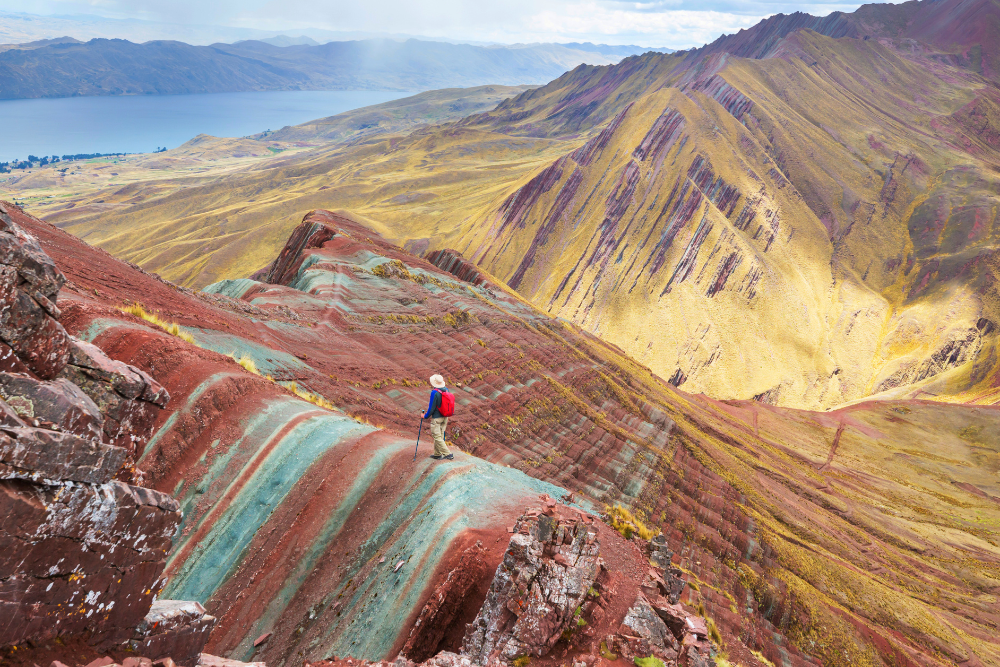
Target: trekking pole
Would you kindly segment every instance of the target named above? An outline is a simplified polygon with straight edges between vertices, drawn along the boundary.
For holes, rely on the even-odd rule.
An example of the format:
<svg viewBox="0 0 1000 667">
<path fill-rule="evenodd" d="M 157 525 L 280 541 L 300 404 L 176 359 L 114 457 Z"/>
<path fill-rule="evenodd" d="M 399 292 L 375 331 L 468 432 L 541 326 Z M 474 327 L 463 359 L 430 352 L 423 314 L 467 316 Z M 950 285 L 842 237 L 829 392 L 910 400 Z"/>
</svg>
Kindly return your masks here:
<svg viewBox="0 0 1000 667">
<path fill-rule="evenodd" d="M 417 450 L 419 446 L 419 441 L 422 430 L 422 424 L 424 419 L 422 418 L 421 417 L 420 426 L 418 429 L 418 436 L 415 448 L 414 457 L 413 461 L 415 462 L 417 454 Z"/>
</svg>

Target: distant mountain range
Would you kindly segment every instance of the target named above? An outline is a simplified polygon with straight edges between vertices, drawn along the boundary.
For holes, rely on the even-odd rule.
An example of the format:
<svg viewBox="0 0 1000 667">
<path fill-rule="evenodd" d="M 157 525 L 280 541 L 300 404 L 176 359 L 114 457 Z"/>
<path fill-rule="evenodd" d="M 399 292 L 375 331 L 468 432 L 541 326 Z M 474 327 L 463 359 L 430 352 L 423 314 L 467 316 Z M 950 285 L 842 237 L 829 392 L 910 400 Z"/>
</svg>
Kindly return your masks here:
<svg viewBox="0 0 1000 667">
<path fill-rule="evenodd" d="M 718 665 L 805 667 L 1000 667 L 1000 434 L 1000 0 L 925 0 L 867 5 L 852 14 L 777 15 L 698 50 L 627 57 L 613 66 L 583 66 L 460 121 L 453 117 L 506 91 L 442 91 L 269 134 L 316 145 L 293 150 L 246 138 L 239 143 L 277 154 L 239 166 L 219 159 L 214 173 L 180 167 L 223 156 L 210 139 L 143 160 L 150 166 L 81 199 L 63 196 L 76 183 L 123 174 L 115 164 L 70 170 L 40 169 L 20 182 L 47 211 L 45 225 L 8 207 L 71 278 L 58 302 L 67 329 L 147 365 L 173 396 L 173 414 L 139 460 L 153 488 L 178 495 L 188 516 L 172 555 L 166 597 L 202 599 L 219 621 L 210 650 L 278 665 L 330 655 L 393 656 L 423 600 L 438 618 L 493 594 L 457 584 L 479 553 L 499 556 L 513 521 L 497 522 L 498 542 L 475 522 L 487 487 L 514 482 L 474 471 L 472 454 L 563 485 L 581 502 L 620 504 L 660 529 L 687 583 L 682 603 L 700 608 L 725 647 Z M 619 620 L 632 600 L 651 603 L 654 578 L 633 534 L 625 561 L 601 543 L 610 577 L 585 608 L 604 610 L 540 665 L 604 660 L 576 658 L 579 645 L 600 644 L 605 657 L 647 652 Z M 411 457 L 416 378 L 433 362 L 463 385 L 463 410 L 452 427 L 464 457 L 445 473 L 415 469 Z M 379 437 L 327 436 L 312 405 L 284 408 L 274 382 L 236 375 L 235 350 L 261 371 L 396 430 Z M 188 350 L 114 307 L 141 301 L 208 348 Z M 198 299 L 60 235 L 59 227 L 168 279 L 209 288 Z M 445 636 L 461 636 L 471 614 L 455 611 Z M 679 665 L 702 664 L 686 634 Z M 401 536 L 396 543 L 358 540 L 361 534 Z M 421 555 L 420 538 L 452 556 Z M 420 595 L 418 582 L 448 580 Z M 446 123 L 414 127 L 429 114 Z"/>
<path fill-rule="evenodd" d="M 0 11 L 0 44 L 17 44 L 61 37 L 63 35 L 72 35 L 83 41 L 96 38 L 117 38 L 125 36 L 139 43 L 155 40 L 175 40 L 197 45 L 205 45 L 220 42 L 230 43 L 250 39 L 268 39 L 281 36 L 283 31 L 205 24 L 177 23 L 129 18 L 117 19 L 92 14 L 44 15 L 21 12 Z M 406 39 L 417 35 L 362 31 L 337 31 L 311 27 L 294 30 L 296 36 L 306 36 L 320 43 L 358 39 L 385 38 Z"/>
<path fill-rule="evenodd" d="M 122 39 L 93 39 L 84 43 L 69 37 L 39 41 L 0 50 L 0 99 L 114 95 L 177 94 L 287 90 L 397 90 L 412 91 L 491 84 L 515 85 L 544 83 L 581 64 L 601 65 L 615 63 L 624 56 L 646 51 L 641 47 L 582 44 L 548 44 L 484 46 L 415 40 L 376 39 L 316 44 L 293 44 L 309 38 L 280 36 L 269 42 L 254 40 L 200 47 L 176 41 L 154 41 L 138 44 Z"/>
<path fill-rule="evenodd" d="M 612 66 L 583 66 L 465 120 L 378 141 L 375 125 L 394 131 L 417 117 L 415 100 L 282 130 L 273 137 L 288 141 L 349 140 L 203 184 L 198 192 L 179 178 L 174 195 L 165 198 L 163 180 L 141 197 L 132 189 L 104 191 L 49 218 L 156 272 L 195 286 L 258 267 L 213 264 L 216 275 L 203 274 L 204 256 L 221 252 L 215 225 L 226 221 L 225 262 L 256 260 L 264 228 L 283 227 L 279 240 L 314 206 L 339 207 L 366 217 L 384 235 L 417 251 L 453 248 L 548 312 L 579 324 L 632 354 L 678 386 L 719 397 L 746 398 L 799 407 L 825 408 L 877 394 L 1000 398 L 1000 301 L 995 288 L 1000 151 L 1000 8 L 994 0 L 946 0 L 898 5 L 867 5 L 852 14 L 779 15 L 695 51 L 629 57 Z M 198 247 L 189 241 L 192 228 L 204 230 Z M 134 232 L 139 218 L 149 225 L 148 237 Z"/>
</svg>

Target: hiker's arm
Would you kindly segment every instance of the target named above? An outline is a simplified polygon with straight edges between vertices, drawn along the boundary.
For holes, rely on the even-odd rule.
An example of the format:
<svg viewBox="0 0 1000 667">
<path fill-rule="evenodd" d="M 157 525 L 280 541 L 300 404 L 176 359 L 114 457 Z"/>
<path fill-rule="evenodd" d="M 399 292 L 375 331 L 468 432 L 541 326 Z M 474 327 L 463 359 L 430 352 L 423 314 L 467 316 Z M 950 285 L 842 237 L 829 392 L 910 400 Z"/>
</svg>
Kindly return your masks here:
<svg viewBox="0 0 1000 667">
<path fill-rule="evenodd" d="M 430 418 L 433 412 L 436 407 L 435 400 L 439 400 L 439 395 L 437 391 L 433 391 L 432 390 L 428 407 L 423 417 L 425 419 Z"/>
</svg>

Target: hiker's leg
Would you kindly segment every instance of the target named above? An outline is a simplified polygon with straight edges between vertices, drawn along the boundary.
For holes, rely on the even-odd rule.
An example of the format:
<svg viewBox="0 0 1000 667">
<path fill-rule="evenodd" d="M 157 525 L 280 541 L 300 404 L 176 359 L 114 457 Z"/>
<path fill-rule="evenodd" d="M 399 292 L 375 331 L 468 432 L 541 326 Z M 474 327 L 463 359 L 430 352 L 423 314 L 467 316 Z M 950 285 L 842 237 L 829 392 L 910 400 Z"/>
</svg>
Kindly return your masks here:
<svg viewBox="0 0 1000 667">
<path fill-rule="evenodd" d="M 434 442 L 434 454 L 440 456 L 447 456 L 450 452 L 445 442 L 444 436 L 447 423 L 447 418 L 433 418 L 431 421 L 431 431 Z"/>
</svg>

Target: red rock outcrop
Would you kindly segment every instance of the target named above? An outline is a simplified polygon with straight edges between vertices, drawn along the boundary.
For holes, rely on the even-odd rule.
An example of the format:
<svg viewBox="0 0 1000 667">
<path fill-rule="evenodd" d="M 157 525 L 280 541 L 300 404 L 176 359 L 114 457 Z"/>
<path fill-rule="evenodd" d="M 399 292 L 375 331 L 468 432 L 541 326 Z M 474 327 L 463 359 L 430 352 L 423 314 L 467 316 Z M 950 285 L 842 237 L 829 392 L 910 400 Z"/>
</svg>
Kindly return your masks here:
<svg viewBox="0 0 1000 667">
<path fill-rule="evenodd" d="M 168 658 L 181 667 L 192 667 L 198 663 L 202 651 L 216 622 L 215 617 L 211 616 L 199 602 L 190 601 L 159 600 L 154 602 L 145 617 L 136 627 L 127 645 L 136 654 L 148 657 L 153 660 Z"/>
<path fill-rule="evenodd" d="M 498 568 L 480 613 L 468 628 L 462 648 L 462 654 L 469 656 L 474 663 L 484 665 L 498 658 L 506 663 L 524 656 L 544 656 L 577 620 L 580 608 L 598 575 L 600 543 L 584 517 L 563 519 L 554 509 L 544 514 L 529 511 L 517 523 L 502 562 Z"/>
<path fill-rule="evenodd" d="M 475 285 L 481 285 L 490 281 L 484 276 L 479 267 L 465 259 L 459 252 L 451 249 L 442 249 L 433 251 L 427 254 L 425 259 L 434 265 L 450 273 L 460 279 Z"/>
<path fill-rule="evenodd" d="M 156 414 L 169 398 L 167 391 L 138 368 L 110 359 L 97 347 L 70 337 L 58 321 L 62 313 L 54 304 L 65 279 L 34 238 L 14 223 L 6 206 L 0 205 L 0 333 L 3 344 L 3 369 L 0 373 L 0 542 L 0 646 L 85 636 L 92 645 L 116 646 L 132 637 L 165 582 L 162 575 L 172 538 L 181 517 L 178 503 L 169 495 L 114 479 L 149 437 Z M 204 644 L 210 624 L 202 624 L 201 642 L 189 641 L 183 659 L 190 665 Z M 173 634 L 168 625 L 154 619 L 155 635 Z"/>
<path fill-rule="evenodd" d="M 994 566 L 993 529 L 969 517 L 996 517 L 994 482 L 978 458 L 993 445 L 991 409 L 913 401 L 865 404 L 827 413 L 786 410 L 750 403 L 722 403 L 673 389 L 611 346 L 536 311 L 503 289 L 472 286 L 333 214 L 316 211 L 303 224 L 305 250 L 286 252 L 287 277 L 277 284 L 234 279 L 202 295 L 165 283 L 38 221 L 22 218 L 73 281 L 58 301 L 67 330 L 124 362 L 141 367 L 175 395 L 140 463 L 152 487 L 179 496 L 187 517 L 171 567 L 177 591 L 195 591 L 219 622 L 208 647 L 212 652 L 281 665 L 345 654 L 376 659 L 395 655 L 432 597 L 476 540 L 487 550 L 488 569 L 495 569 L 529 487 L 570 496 L 598 511 L 605 504 L 626 506 L 665 539 L 654 548 L 595 524 L 607 566 L 593 582 L 600 597 L 581 604 L 584 622 L 567 647 L 558 643 L 538 664 L 598 655 L 600 642 L 621 634 L 621 625 L 641 591 L 656 612 L 656 594 L 712 619 L 730 654 L 749 667 L 753 649 L 775 664 L 906 664 L 912 654 L 928 665 L 988 657 L 997 613 L 976 596 Z M 456 462 L 413 461 L 415 413 L 426 405 L 426 376 L 442 371 L 456 387 L 460 410 L 448 427 Z M 117 308 L 138 301 L 179 325 L 201 348 Z M 362 425 L 291 394 L 292 380 L 300 392 L 316 395 L 370 422 Z M 473 617 L 464 609 L 447 620 L 442 647 Z M 665 585 L 645 580 L 654 554 Z M 261 376 L 239 367 L 232 353 L 256 364 Z M 675 591 L 670 565 L 689 585 Z M 961 539 L 940 540 L 942 525 Z M 835 449 L 830 447 L 841 424 L 846 425 Z M 974 511 L 955 512 L 952 500 Z"/>
</svg>

